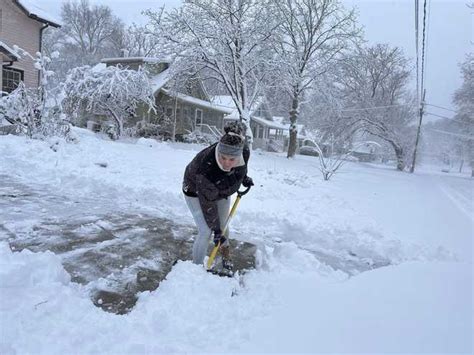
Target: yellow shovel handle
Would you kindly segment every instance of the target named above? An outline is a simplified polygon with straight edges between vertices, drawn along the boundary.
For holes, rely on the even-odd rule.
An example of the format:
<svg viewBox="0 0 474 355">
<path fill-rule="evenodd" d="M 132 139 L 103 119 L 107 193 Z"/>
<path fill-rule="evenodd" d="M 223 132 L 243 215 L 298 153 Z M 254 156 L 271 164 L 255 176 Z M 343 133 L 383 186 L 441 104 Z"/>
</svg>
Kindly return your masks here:
<svg viewBox="0 0 474 355">
<path fill-rule="evenodd" d="M 211 269 L 213 263 L 218 251 L 220 247 L 220 241 L 217 246 L 214 246 L 214 248 L 212 250 L 207 263 L 207 268 L 208 270 Z"/>
<path fill-rule="evenodd" d="M 223 234 L 225 234 L 231 219 L 235 214 L 238 205 L 242 196 L 238 195 L 228 216 L 226 222 L 223 232 Z M 211 269 L 213 263 L 218 251 L 220 247 L 220 241 L 212 250 L 207 262 L 207 270 Z"/>
</svg>

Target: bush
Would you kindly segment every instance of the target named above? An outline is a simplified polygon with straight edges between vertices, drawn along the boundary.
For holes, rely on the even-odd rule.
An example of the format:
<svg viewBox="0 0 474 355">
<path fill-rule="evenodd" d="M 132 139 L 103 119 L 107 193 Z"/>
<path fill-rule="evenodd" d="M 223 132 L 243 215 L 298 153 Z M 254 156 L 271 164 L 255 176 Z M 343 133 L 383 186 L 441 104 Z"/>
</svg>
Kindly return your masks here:
<svg viewBox="0 0 474 355">
<path fill-rule="evenodd" d="M 319 155 L 317 148 L 316 148 L 312 146 L 302 146 L 299 151 L 299 154 L 303 155 L 314 156 L 318 157 Z"/>
<path fill-rule="evenodd" d="M 142 121 L 139 121 L 135 127 L 135 131 L 134 135 L 137 137 L 152 138 L 156 138 L 160 140 L 164 140 L 164 141 L 172 139 L 172 134 L 166 129 L 159 125 Z"/>
</svg>

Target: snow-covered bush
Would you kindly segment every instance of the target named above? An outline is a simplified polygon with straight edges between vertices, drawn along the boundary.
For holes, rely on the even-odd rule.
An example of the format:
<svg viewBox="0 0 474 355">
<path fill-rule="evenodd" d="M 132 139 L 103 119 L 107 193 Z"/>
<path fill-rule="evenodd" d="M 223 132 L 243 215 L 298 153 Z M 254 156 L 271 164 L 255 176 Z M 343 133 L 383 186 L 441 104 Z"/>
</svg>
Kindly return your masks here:
<svg viewBox="0 0 474 355">
<path fill-rule="evenodd" d="M 195 131 L 188 133 L 183 136 L 183 141 L 187 143 L 209 144 L 212 144 L 216 142 L 216 137 L 212 136 L 212 135 L 199 132 Z"/>
<path fill-rule="evenodd" d="M 98 69 L 87 66 L 72 69 L 68 74 L 64 86 L 64 97 L 62 105 L 66 113 L 73 115 L 80 115 L 84 113 L 91 114 L 102 115 L 108 118 L 115 126 L 116 131 L 115 136 L 120 137 L 124 132 L 124 124 L 130 117 L 135 117 L 138 109 L 143 109 L 154 110 L 154 97 L 152 89 L 145 71 L 141 69 L 137 70 L 125 69 L 119 66 L 110 66 L 102 69 Z"/>
<path fill-rule="evenodd" d="M 167 140 L 171 139 L 172 134 L 161 125 L 143 121 L 139 121 L 133 129 L 132 135 L 136 137 L 153 138 L 157 138 L 161 140 Z"/>
<path fill-rule="evenodd" d="M 0 117 L 17 127 L 16 131 L 21 134 L 26 134 L 32 138 L 40 138 L 50 136 L 60 136 L 67 137 L 70 130 L 70 126 L 68 122 L 63 119 L 61 108 L 56 101 L 58 88 L 52 88 L 48 86 L 48 81 L 55 73 L 47 69 L 51 62 L 50 58 L 38 52 L 35 57 L 17 46 L 14 46 L 16 52 L 23 57 L 28 57 L 34 61 L 35 68 L 39 70 L 40 74 L 40 82 L 37 88 L 33 87 L 29 88 L 22 81 L 14 91 L 0 99 Z"/>
</svg>

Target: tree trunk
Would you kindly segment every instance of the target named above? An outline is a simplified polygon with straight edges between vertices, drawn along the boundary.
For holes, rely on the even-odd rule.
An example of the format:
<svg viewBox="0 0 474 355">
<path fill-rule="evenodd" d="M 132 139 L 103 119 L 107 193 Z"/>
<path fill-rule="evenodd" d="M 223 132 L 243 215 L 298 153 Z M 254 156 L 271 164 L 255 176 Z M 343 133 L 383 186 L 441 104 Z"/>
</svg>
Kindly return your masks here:
<svg viewBox="0 0 474 355">
<path fill-rule="evenodd" d="M 462 173 L 462 171 L 464 163 L 464 159 L 461 159 L 461 161 L 459 169 L 459 173 Z"/>
<path fill-rule="evenodd" d="M 108 111 L 110 112 L 114 119 L 116 123 L 117 133 L 117 138 L 119 138 L 122 136 L 123 130 L 123 123 L 116 113 L 109 107 L 107 106 Z"/>
<path fill-rule="evenodd" d="M 397 159 L 397 170 L 402 171 L 405 169 L 405 165 L 404 154 L 403 148 L 394 142 L 390 140 L 387 140 L 393 148 Z"/>
<path fill-rule="evenodd" d="M 395 152 L 397 160 L 397 170 L 402 171 L 404 170 L 405 166 L 404 158 L 403 149 L 399 147 L 394 147 Z"/>
<path fill-rule="evenodd" d="M 289 113 L 290 113 L 290 122 L 291 122 L 289 130 L 289 143 L 287 157 L 288 158 L 294 157 L 296 153 L 297 145 L 297 126 L 296 124 L 298 116 L 298 109 L 299 99 L 298 94 L 296 89 L 293 96 L 292 104 L 292 108 Z"/>
</svg>

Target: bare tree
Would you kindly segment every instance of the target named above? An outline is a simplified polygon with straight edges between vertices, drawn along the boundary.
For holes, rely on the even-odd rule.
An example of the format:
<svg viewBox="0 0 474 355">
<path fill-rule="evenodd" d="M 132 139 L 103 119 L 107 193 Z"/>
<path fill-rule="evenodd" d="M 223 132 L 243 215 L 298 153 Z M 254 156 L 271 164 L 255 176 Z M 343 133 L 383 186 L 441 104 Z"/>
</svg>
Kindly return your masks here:
<svg viewBox="0 0 474 355">
<path fill-rule="evenodd" d="M 354 11 L 346 11 L 339 0 L 280 0 L 275 2 L 276 15 L 281 23 L 277 30 L 278 36 L 277 40 L 273 42 L 275 50 L 278 54 L 281 77 L 281 82 L 291 98 L 290 121 L 290 139 L 287 157 L 295 156 L 297 145 L 297 122 L 300 110 L 300 105 L 304 92 L 310 89 L 314 84 L 316 79 L 322 75 L 333 63 L 339 53 L 349 47 L 349 43 L 358 39 L 361 32 L 356 28 L 356 19 Z"/>
<path fill-rule="evenodd" d="M 53 63 L 53 68 L 57 74 L 59 79 L 63 79 L 69 69 L 79 66 L 97 64 L 103 57 L 113 57 L 121 55 L 121 50 L 125 44 L 124 38 L 125 34 L 124 25 L 120 19 L 113 14 L 111 9 L 107 6 L 101 5 L 91 5 L 88 0 L 80 0 L 79 2 L 75 1 L 64 2 L 61 8 L 61 18 L 63 25 L 61 28 L 55 31 L 46 31 L 44 39 L 44 45 L 45 53 L 56 51 L 60 53 L 59 60 Z"/>
<path fill-rule="evenodd" d="M 354 132 L 360 131 L 379 138 L 391 146 L 397 159 L 397 170 L 404 170 L 407 163 L 407 153 L 411 146 L 411 136 L 409 126 L 415 117 L 414 109 L 415 105 L 414 100 L 407 89 L 410 81 L 410 72 L 407 60 L 400 49 L 396 47 L 390 47 L 384 43 L 366 48 L 362 47 L 355 53 L 340 61 L 337 67 L 339 72 L 336 86 L 341 87 L 340 96 L 348 109 L 340 112 L 345 121 L 345 129 Z"/>
<path fill-rule="evenodd" d="M 266 41 L 272 36 L 272 17 L 263 15 L 269 8 L 267 1 L 247 0 L 188 0 L 181 7 L 161 17 L 161 13 L 148 12 L 155 35 L 166 40 L 173 45 L 176 58 L 175 67 L 182 71 L 199 71 L 207 68 L 211 78 L 222 84 L 226 89 L 236 105 L 240 118 L 249 128 L 250 107 L 261 90 L 261 84 L 265 75 L 264 67 L 268 58 L 264 54 L 266 49 Z M 250 129 L 247 135 L 251 135 Z"/>
<path fill-rule="evenodd" d="M 334 144 L 336 142 L 331 138 L 326 154 L 318 143 L 313 141 L 312 142 L 318 154 L 319 162 L 319 170 L 321 171 L 324 181 L 328 181 L 342 166 L 347 160 L 359 147 L 371 145 L 381 147 L 377 142 L 370 141 L 360 142 L 356 145 L 343 153 L 337 153 L 336 151 L 337 149 Z"/>
<path fill-rule="evenodd" d="M 125 33 L 124 38 L 125 43 L 121 48 L 125 48 L 130 56 L 147 57 L 160 56 L 163 54 L 162 51 L 161 44 L 158 38 L 152 34 L 148 32 L 146 26 L 136 25 L 138 24 L 133 24 L 128 27 Z"/>
<path fill-rule="evenodd" d="M 90 64 L 99 60 L 106 50 L 111 48 L 111 40 L 116 32 L 120 32 L 123 27 L 122 21 L 117 17 L 113 15 L 112 11 L 108 6 L 100 5 L 91 5 L 88 0 L 81 0 L 79 3 L 75 2 L 68 2 L 63 4 L 61 11 L 61 17 L 64 23 L 63 28 L 67 35 L 68 39 L 79 47 L 86 63 L 83 64 Z"/>
</svg>

